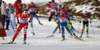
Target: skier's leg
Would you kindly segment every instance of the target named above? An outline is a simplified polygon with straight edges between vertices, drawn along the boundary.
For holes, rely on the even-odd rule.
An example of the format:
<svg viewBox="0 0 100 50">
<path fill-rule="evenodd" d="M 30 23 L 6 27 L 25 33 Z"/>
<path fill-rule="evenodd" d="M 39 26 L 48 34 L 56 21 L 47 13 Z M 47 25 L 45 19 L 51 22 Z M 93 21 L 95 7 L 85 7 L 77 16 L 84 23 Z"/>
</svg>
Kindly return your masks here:
<svg viewBox="0 0 100 50">
<path fill-rule="evenodd" d="M 34 14 L 34 15 L 38 21 L 40 25 L 43 25 L 40 21 L 37 15 L 38 14 Z"/>
<path fill-rule="evenodd" d="M 88 32 L 88 27 L 89 23 L 87 21 L 86 25 L 87 29 L 86 27 L 87 37 L 89 37 Z"/>
<path fill-rule="evenodd" d="M 37 14 L 34 14 L 34 15 L 38 21 L 39 23 L 40 21 L 38 17 Z"/>
<path fill-rule="evenodd" d="M 59 33 L 61 33 L 61 30 L 60 25 L 58 25 L 59 29 Z"/>
<path fill-rule="evenodd" d="M 24 41 L 23 39 L 24 43 L 25 45 L 26 43 L 27 33 L 28 25 L 27 23 L 24 27 Z"/>
<path fill-rule="evenodd" d="M 16 32 L 13 37 L 12 41 L 13 43 L 15 39 L 21 30 L 23 26 L 24 25 L 20 23 L 16 31 Z"/>
<path fill-rule="evenodd" d="M 65 40 L 65 33 L 64 26 L 61 26 L 62 36 L 63 40 Z"/>
<path fill-rule="evenodd" d="M 54 29 L 53 34 L 55 34 L 55 33 L 58 28 L 58 26 Z"/>
<path fill-rule="evenodd" d="M 68 32 L 69 32 L 72 37 L 72 34 L 73 36 L 72 31 L 71 27 L 69 23 L 68 24 L 67 22 L 65 27 Z"/>
<path fill-rule="evenodd" d="M 50 15 L 49 20 L 50 22 L 51 20 L 53 15 Z"/>
<path fill-rule="evenodd" d="M 80 37 L 78 38 L 82 38 L 83 33 L 85 28 L 85 22 L 83 20 L 83 26 Z"/>
</svg>

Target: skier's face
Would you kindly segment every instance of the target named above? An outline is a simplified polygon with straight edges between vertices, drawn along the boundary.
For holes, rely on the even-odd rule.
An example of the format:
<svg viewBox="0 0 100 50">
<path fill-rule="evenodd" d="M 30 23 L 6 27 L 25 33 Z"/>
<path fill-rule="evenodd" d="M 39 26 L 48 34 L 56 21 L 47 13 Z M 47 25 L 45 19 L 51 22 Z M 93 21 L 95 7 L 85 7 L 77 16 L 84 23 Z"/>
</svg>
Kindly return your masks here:
<svg viewBox="0 0 100 50">
<path fill-rule="evenodd" d="M 19 1 L 21 0 L 16 0 Z"/>
<path fill-rule="evenodd" d="M 23 14 L 26 16 L 27 16 L 27 13 Z"/>
<path fill-rule="evenodd" d="M 32 3 L 31 1 L 31 5 L 34 5 L 33 1 Z"/>
</svg>

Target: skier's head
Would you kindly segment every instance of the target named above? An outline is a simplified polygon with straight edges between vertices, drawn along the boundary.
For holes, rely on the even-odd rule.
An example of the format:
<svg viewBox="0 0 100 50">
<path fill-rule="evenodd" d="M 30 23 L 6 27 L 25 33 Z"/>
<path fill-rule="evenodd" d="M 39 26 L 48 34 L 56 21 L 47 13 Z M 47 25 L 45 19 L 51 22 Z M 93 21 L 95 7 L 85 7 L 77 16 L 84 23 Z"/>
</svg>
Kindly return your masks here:
<svg viewBox="0 0 100 50">
<path fill-rule="evenodd" d="M 31 5 L 34 5 L 33 1 L 32 3 L 31 1 Z"/>
<path fill-rule="evenodd" d="M 16 1 L 20 1 L 22 0 L 18 0 Z"/>
<path fill-rule="evenodd" d="M 64 10 L 67 11 L 68 11 L 68 6 L 65 6 Z"/>
<path fill-rule="evenodd" d="M 23 13 L 24 15 L 28 14 L 28 8 L 26 7 Z"/>
<path fill-rule="evenodd" d="M 25 10 L 23 13 L 23 15 L 27 16 L 28 15 L 28 11 Z"/>
<path fill-rule="evenodd" d="M 52 2 L 55 2 L 55 0 L 52 0 Z"/>
<path fill-rule="evenodd" d="M 59 5 L 58 9 L 59 7 L 59 11 L 62 7 L 62 5 Z"/>
<path fill-rule="evenodd" d="M 13 5 L 10 3 L 8 3 L 7 6 L 10 7 Z"/>
</svg>

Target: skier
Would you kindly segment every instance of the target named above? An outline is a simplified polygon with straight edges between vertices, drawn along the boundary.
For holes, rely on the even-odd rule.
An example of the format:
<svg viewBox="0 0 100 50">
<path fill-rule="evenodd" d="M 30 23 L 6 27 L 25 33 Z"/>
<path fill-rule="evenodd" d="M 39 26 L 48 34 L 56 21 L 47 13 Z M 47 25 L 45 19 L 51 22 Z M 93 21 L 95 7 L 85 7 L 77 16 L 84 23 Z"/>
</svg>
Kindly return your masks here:
<svg viewBox="0 0 100 50">
<path fill-rule="evenodd" d="M 17 15 L 23 12 L 22 8 L 23 6 L 22 1 L 20 0 L 16 0 L 14 4 L 15 10 L 16 10 L 16 14 L 14 16 L 14 27 L 15 25 L 14 29 L 16 30 L 17 29 L 16 16 Z"/>
<path fill-rule="evenodd" d="M 30 21 L 31 23 L 32 16 L 33 15 L 29 14 L 27 9 L 22 13 L 21 13 L 16 16 L 17 20 L 17 22 L 19 25 L 16 31 L 16 32 L 13 37 L 11 42 L 8 43 L 11 44 L 12 44 L 17 36 L 23 27 L 24 29 L 24 44 L 26 44 L 27 31 L 28 27 L 28 17 L 30 17 L 29 23 Z M 19 18 L 20 16 L 20 20 L 19 22 Z"/>
<path fill-rule="evenodd" d="M 36 6 L 32 1 L 31 4 L 28 6 L 30 14 L 34 16 L 35 16 L 38 21 L 40 25 L 43 25 L 40 21 L 36 13 L 38 12 L 38 8 Z M 36 8 L 36 12 L 35 10 Z M 32 19 L 33 20 L 33 16 Z M 33 22 L 34 21 L 32 21 L 32 22 Z M 31 22 L 31 24 L 32 24 L 32 23 Z"/>
<path fill-rule="evenodd" d="M 75 30 L 72 24 L 72 17 L 71 19 L 72 14 L 71 9 L 68 8 L 68 6 L 65 6 L 64 11 L 65 9 L 66 15 L 68 18 L 70 22 L 71 27 L 74 31 Z"/>
<path fill-rule="evenodd" d="M 86 26 L 87 37 L 89 37 L 88 32 L 89 20 L 88 20 L 90 17 L 90 23 L 92 23 L 92 19 L 88 13 L 87 14 L 87 10 L 83 15 L 82 13 L 82 16 L 79 20 L 80 24 L 81 22 L 81 18 L 83 18 L 83 26 L 80 37 L 78 38 L 82 38 L 83 33 L 85 28 L 85 24 Z"/>
<path fill-rule="evenodd" d="M 14 5 L 16 9 L 16 15 L 23 12 L 22 9 L 23 4 L 22 4 L 21 0 L 16 0 L 14 4 Z"/>
<path fill-rule="evenodd" d="M 54 33 L 47 37 L 50 37 L 54 35 L 58 28 L 59 28 L 59 33 L 61 33 L 60 22 L 57 17 L 58 17 L 59 14 L 61 9 L 61 5 L 59 5 L 57 13 L 55 16 L 56 16 L 56 20 L 55 18 L 57 26 L 56 27 L 53 32 Z"/>
<path fill-rule="evenodd" d="M 58 16 L 58 21 L 60 21 L 61 30 L 62 32 L 62 37 L 64 41 L 65 39 L 65 33 L 64 28 L 68 29 L 67 30 L 70 34 L 71 36 L 75 35 L 74 36 L 76 39 L 77 37 L 71 28 L 69 22 L 68 18 L 66 16 L 65 11 L 61 10 L 60 9 L 60 14 Z"/>
<path fill-rule="evenodd" d="M 58 28 L 59 28 L 59 33 L 61 33 L 60 22 L 61 21 L 57 21 L 57 16 L 59 15 L 61 8 L 62 10 L 62 5 L 59 5 L 57 12 L 56 16 L 55 14 L 56 18 L 56 20 L 55 18 L 57 26 L 56 27 L 54 30 L 52 35 L 55 33 Z"/>
<path fill-rule="evenodd" d="M 51 3 L 47 6 L 50 8 L 51 8 L 50 17 L 49 16 L 49 21 L 51 21 L 53 15 L 54 16 L 57 12 L 57 8 L 58 4 L 54 2 L 56 1 L 52 0 L 52 2 L 49 2 Z"/>
</svg>

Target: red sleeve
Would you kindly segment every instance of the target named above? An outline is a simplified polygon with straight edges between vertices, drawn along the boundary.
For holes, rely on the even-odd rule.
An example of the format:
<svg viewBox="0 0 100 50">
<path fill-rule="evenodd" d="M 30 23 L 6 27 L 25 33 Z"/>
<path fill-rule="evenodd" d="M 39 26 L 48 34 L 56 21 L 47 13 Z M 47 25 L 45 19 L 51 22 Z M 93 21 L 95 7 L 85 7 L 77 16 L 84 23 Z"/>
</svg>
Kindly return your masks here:
<svg viewBox="0 0 100 50">
<path fill-rule="evenodd" d="M 17 1 L 15 1 L 14 6 L 17 6 Z"/>
<path fill-rule="evenodd" d="M 19 21 L 20 14 L 18 14 L 17 16 L 16 14 L 17 21 Z"/>
<path fill-rule="evenodd" d="M 48 7 L 51 8 L 51 4 L 49 4 Z"/>
</svg>

